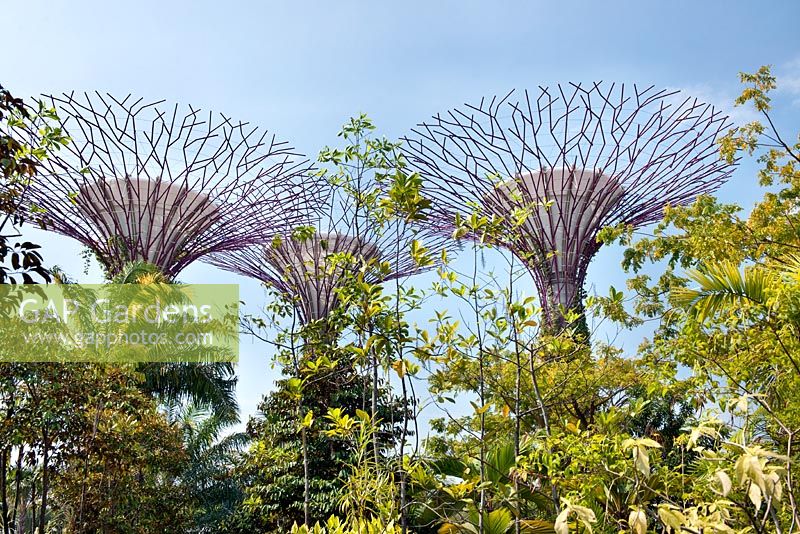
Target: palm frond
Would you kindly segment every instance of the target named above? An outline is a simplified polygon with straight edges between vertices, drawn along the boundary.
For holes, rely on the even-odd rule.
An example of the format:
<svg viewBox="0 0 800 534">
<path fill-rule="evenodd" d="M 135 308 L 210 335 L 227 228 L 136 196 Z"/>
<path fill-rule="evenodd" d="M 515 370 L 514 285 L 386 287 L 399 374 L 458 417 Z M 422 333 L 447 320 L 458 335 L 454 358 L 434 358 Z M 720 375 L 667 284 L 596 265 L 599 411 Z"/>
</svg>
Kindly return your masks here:
<svg viewBox="0 0 800 534">
<path fill-rule="evenodd" d="M 711 318 L 725 308 L 734 308 L 742 304 L 745 300 L 757 304 L 765 304 L 770 274 L 766 269 L 755 267 L 745 267 L 742 272 L 738 264 L 731 262 L 706 264 L 702 269 L 691 270 L 686 274 L 700 287 L 694 288 L 675 288 L 671 291 L 670 300 L 673 306 L 684 308 L 694 314 L 701 321 Z"/>
<path fill-rule="evenodd" d="M 113 283 L 120 284 L 131 284 L 140 283 L 145 280 L 154 283 L 167 283 L 168 281 L 159 268 L 152 264 L 142 261 L 134 261 L 126 264 L 122 269 L 112 280 Z"/>
<path fill-rule="evenodd" d="M 157 397 L 161 402 L 188 401 L 200 408 L 210 408 L 220 420 L 238 422 L 238 405 L 235 394 L 236 378 L 233 365 L 228 362 L 197 363 L 173 362 L 171 363 L 145 364 L 141 370 L 145 378 L 143 386 L 145 391 Z"/>
</svg>

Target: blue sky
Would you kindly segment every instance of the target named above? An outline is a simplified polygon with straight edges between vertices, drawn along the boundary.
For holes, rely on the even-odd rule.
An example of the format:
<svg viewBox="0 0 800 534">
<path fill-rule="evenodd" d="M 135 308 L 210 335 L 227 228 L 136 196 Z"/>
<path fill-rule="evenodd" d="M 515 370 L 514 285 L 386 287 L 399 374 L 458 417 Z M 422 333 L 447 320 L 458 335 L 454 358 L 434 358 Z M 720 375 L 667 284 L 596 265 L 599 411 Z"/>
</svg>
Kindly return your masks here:
<svg viewBox="0 0 800 534">
<path fill-rule="evenodd" d="M 601 80 L 679 88 L 727 109 L 739 90 L 737 73 L 772 63 L 783 89 L 775 96 L 778 121 L 793 136 L 800 118 L 800 35 L 796 24 L 800 10 L 798 2 L 675 1 L 671 2 L 619 1 L 480 2 L 476 1 L 336 2 L 243 2 L 165 1 L 109 2 L 28 0 L 3 6 L 5 51 L 0 58 L 0 82 L 20 96 L 71 90 L 97 90 L 179 102 L 217 111 L 266 127 L 313 157 L 323 145 L 336 143 L 335 133 L 348 117 L 362 111 L 371 115 L 385 136 L 398 137 L 431 114 L 488 95 L 560 82 Z M 267 348 L 242 338 L 240 401 L 245 415 L 251 412 L 274 378 Z M 32 230 L 25 234 L 44 244 L 46 257 L 84 281 L 100 281 L 97 269 L 83 277 L 78 243 Z M 590 269 L 589 286 L 604 294 L 611 283 L 622 288 L 625 277 L 619 270 L 619 250 L 602 250 Z M 725 200 L 749 207 L 758 195 L 753 164 L 745 162 L 719 194 Z M 198 264 L 189 267 L 180 278 L 186 282 L 240 282 L 248 301 L 258 301 L 259 284 Z M 749 120 L 748 112 L 734 109 L 735 120 Z M 625 342 L 633 346 L 637 339 L 627 334 Z"/>
</svg>

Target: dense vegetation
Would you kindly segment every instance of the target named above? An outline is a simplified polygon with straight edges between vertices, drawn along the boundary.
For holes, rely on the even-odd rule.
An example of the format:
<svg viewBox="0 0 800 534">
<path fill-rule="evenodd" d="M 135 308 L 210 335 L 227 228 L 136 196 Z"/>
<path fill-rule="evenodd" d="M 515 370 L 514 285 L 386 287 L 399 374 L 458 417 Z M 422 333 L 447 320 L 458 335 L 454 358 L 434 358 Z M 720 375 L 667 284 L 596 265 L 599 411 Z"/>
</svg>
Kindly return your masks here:
<svg viewBox="0 0 800 534">
<path fill-rule="evenodd" d="M 770 96 L 776 84 L 768 68 L 741 77 L 746 87 L 736 104 L 755 107 L 764 119 L 732 131 L 720 143 L 721 158 L 757 158 L 764 195 L 750 213 L 707 196 L 684 208 L 667 208 L 664 220 L 645 238 L 624 227 L 603 229 L 602 240 L 624 246 L 623 268 L 630 274 L 627 290 L 586 298 L 587 322 L 573 319 L 561 332 L 544 329 L 523 268 L 516 260 L 484 270 L 483 258 L 495 232 L 514 232 L 514 222 L 465 217 L 452 236 L 463 251 L 434 257 L 420 245 L 408 251 L 419 264 L 437 265 L 431 287 L 415 288 L 410 281 L 372 285 L 366 272 L 392 267 L 375 261 L 350 263 L 340 291 L 339 308 L 329 318 L 298 328 L 292 301 L 274 294 L 261 315 L 244 318 L 247 330 L 273 344 L 284 375 L 242 434 L 226 431 L 236 420 L 227 369 L 151 368 L 81 364 L 0 364 L 0 523 L 3 532 L 125 532 L 508 533 L 565 534 L 571 531 L 789 534 L 800 527 L 794 466 L 800 427 L 800 147 L 775 128 Z M 364 205 L 376 228 L 398 219 L 408 225 L 424 223 L 427 203 L 421 178 L 405 172 L 396 144 L 374 137 L 372 124 L 364 115 L 348 122 L 341 135 L 345 147 L 323 149 L 320 159 L 326 176 Z M 3 92 L 3 208 L 18 226 L 25 180 L 36 179 L 36 161 L 67 140 L 46 126 L 52 110 L 30 110 Z M 34 244 L 13 245 L 4 237 L 0 254 L 3 281 L 26 269 L 49 279 Z M 646 322 L 656 327 L 632 354 L 592 336 L 592 327 L 632 329 Z M 151 283 L 158 278 L 141 264 L 127 269 L 125 282 Z M 19 132 L 40 131 L 36 146 Z M 459 241 L 466 234 L 483 236 L 478 243 Z"/>
</svg>

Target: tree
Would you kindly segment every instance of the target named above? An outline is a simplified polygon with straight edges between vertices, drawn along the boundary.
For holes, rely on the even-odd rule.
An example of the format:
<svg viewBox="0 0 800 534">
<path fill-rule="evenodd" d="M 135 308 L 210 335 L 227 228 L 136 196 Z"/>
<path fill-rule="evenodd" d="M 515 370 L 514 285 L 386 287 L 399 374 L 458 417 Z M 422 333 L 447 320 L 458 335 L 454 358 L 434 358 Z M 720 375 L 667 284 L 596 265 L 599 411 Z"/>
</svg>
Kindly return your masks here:
<svg viewBox="0 0 800 534">
<path fill-rule="evenodd" d="M 242 500 L 243 494 L 239 479 L 232 471 L 249 442 L 249 436 L 243 432 L 234 432 L 223 436 L 223 432 L 238 423 L 238 418 L 226 418 L 215 412 L 192 404 L 175 403 L 168 407 L 167 418 L 181 433 L 187 457 L 186 467 L 180 474 L 178 478 L 181 491 L 185 493 L 191 501 L 194 515 L 191 526 L 184 526 L 184 532 L 203 533 L 215 533 L 221 530 L 225 522 Z"/>
<path fill-rule="evenodd" d="M 74 532 L 148 532 L 181 529 L 187 520 L 188 507 L 175 482 L 185 460 L 179 434 L 168 424 L 151 399 L 138 389 L 139 377 L 130 368 L 81 364 L 5 364 L 0 373 L 2 417 L 3 470 L 0 485 L 3 507 L 3 532 L 18 534 L 59 527 Z"/>
<path fill-rule="evenodd" d="M 310 514 L 312 522 L 323 521 L 337 512 L 342 484 L 351 455 L 345 442 L 326 436 L 320 422 L 330 406 L 336 406 L 349 413 L 364 407 L 364 399 L 368 391 L 368 382 L 353 372 L 350 362 L 344 362 L 322 374 L 317 381 L 307 382 L 301 393 L 297 379 L 293 377 L 279 381 L 277 391 L 265 397 L 259 407 L 262 417 L 251 420 L 247 430 L 254 441 L 246 457 L 241 476 L 244 480 L 246 497 L 243 504 L 241 528 L 244 533 L 259 529 L 288 530 L 294 523 L 304 523 L 304 477 L 308 476 L 310 491 Z M 304 473 L 301 427 L 305 423 L 307 430 L 305 437 L 308 454 L 307 476 Z M 302 420 L 296 414 L 303 414 Z"/>
<path fill-rule="evenodd" d="M 46 281 L 50 281 L 50 275 L 42 265 L 42 257 L 38 250 L 39 246 L 29 242 L 11 244 L 10 238 L 19 237 L 19 233 L 5 234 L 4 230 L 9 223 L 16 228 L 32 216 L 36 221 L 37 214 L 26 211 L 26 194 L 31 182 L 36 179 L 42 162 L 51 152 L 68 143 L 68 139 L 54 123 L 57 119 L 56 112 L 41 105 L 35 110 L 26 105 L 23 100 L 15 97 L 0 84 L 0 171 L 2 178 L 0 185 L 0 212 L 2 216 L 0 223 L 0 284 L 22 282 L 33 283 L 33 274 Z M 11 262 L 11 269 L 6 265 L 7 260 Z"/>
</svg>

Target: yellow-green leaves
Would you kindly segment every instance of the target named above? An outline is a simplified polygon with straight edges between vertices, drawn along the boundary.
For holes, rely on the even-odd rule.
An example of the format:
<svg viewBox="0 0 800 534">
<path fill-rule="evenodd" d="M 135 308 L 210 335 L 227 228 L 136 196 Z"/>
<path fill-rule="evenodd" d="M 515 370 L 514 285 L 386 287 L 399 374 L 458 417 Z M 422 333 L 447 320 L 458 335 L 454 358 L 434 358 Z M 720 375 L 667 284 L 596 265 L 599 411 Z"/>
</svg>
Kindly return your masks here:
<svg viewBox="0 0 800 534">
<path fill-rule="evenodd" d="M 680 306 L 688 309 L 697 316 L 700 321 L 711 319 L 722 309 L 738 306 L 742 301 L 748 301 L 755 304 L 766 304 L 766 291 L 769 280 L 769 275 L 765 270 L 756 268 L 745 268 L 744 273 L 739 270 L 739 266 L 733 262 L 707 263 L 702 270 L 688 270 L 689 277 L 700 286 L 696 289 L 682 288 L 674 288 L 671 293 L 671 300 L 674 305 Z"/>
<path fill-rule="evenodd" d="M 323 524 L 317 523 L 310 527 L 303 525 L 299 526 L 295 524 L 291 529 L 290 534 L 400 534 L 401 528 L 392 521 L 384 522 L 377 518 L 366 520 L 353 520 L 349 522 L 343 521 L 336 516 L 332 516 Z"/>
<path fill-rule="evenodd" d="M 419 365 L 409 360 L 404 358 L 404 359 L 394 361 L 391 365 L 392 369 L 397 373 L 398 377 L 402 379 L 408 374 L 414 376 L 420 369 Z"/>
<path fill-rule="evenodd" d="M 385 184 L 386 193 L 379 203 L 386 216 L 400 216 L 408 222 L 426 220 L 425 212 L 431 206 L 431 201 L 423 196 L 423 181 L 420 174 L 416 173 L 407 174 L 398 168 L 391 176 L 390 184 Z"/>
<path fill-rule="evenodd" d="M 596 517 L 594 511 L 587 507 L 571 503 L 568 499 L 562 498 L 561 501 L 563 508 L 558 515 L 554 524 L 554 529 L 557 534 L 569 534 L 570 531 L 568 521 L 570 516 L 574 517 L 576 522 L 581 524 L 586 531 L 590 534 L 592 533 L 592 524 L 596 522 Z"/>
<path fill-rule="evenodd" d="M 316 229 L 312 226 L 304 225 L 306 226 L 299 226 L 293 229 L 292 234 L 292 239 L 301 242 L 306 241 L 312 239 L 316 234 Z"/>
<path fill-rule="evenodd" d="M 771 67 L 768 65 L 762 65 L 756 73 L 748 73 L 740 72 L 739 76 L 741 82 L 750 84 L 736 100 L 736 105 L 741 105 L 753 100 L 754 105 L 757 110 L 762 112 L 769 111 L 770 98 L 767 93 L 777 87 L 775 76 L 771 74 Z"/>
<path fill-rule="evenodd" d="M 650 477 L 650 464 L 649 449 L 656 448 L 661 448 L 661 445 L 652 439 L 646 438 L 635 439 L 631 438 L 624 441 L 622 445 L 625 450 L 630 448 L 636 469 L 644 476 Z"/>
<path fill-rule="evenodd" d="M 314 417 L 313 411 L 309 410 L 303 418 L 300 423 L 300 428 L 309 428 L 313 425 Z"/>
<path fill-rule="evenodd" d="M 366 411 L 359 409 L 355 409 L 355 417 L 346 413 L 340 408 L 329 408 L 325 418 L 328 422 L 329 428 L 325 430 L 325 434 L 332 437 L 345 437 L 350 435 L 356 430 L 368 431 L 373 424 L 372 418 Z"/>
<path fill-rule="evenodd" d="M 417 265 L 421 267 L 425 267 L 433 264 L 433 260 L 428 254 L 428 249 L 422 245 L 419 241 L 415 239 L 411 244 L 411 249 L 410 253 L 412 258 Z"/>
<path fill-rule="evenodd" d="M 714 477 L 719 484 L 722 496 L 724 497 L 728 495 L 732 487 L 732 483 L 730 478 L 727 473 L 723 470 L 718 470 L 714 475 Z"/>
<path fill-rule="evenodd" d="M 719 142 L 721 156 L 730 164 L 735 163 L 738 152 L 745 151 L 750 154 L 754 152 L 758 145 L 758 139 L 764 132 L 764 127 L 761 123 L 754 121 L 743 126 L 737 129 L 731 129 Z"/>
<path fill-rule="evenodd" d="M 639 507 L 632 507 L 631 511 L 628 518 L 628 523 L 633 534 L 646 534 L 648 523 L 645 511 Z"/>
<path fill-rule="evenodd" d="M 302 379 L 295 377 L 291 377 L 286 382 L 286 388 L 288 393 L 294 398 L 298 398 L 302 395 L 303 383 Z"/>
<path fill-rule="evenodd" d="M 324 355 L 312 360 L 305 362 L 304 371 L 311 374 L 334 369 L 339 362 L 335 360 L 331 360 L 328 356 Z"/>
<path fill-rule="evenodd" d="M 761 509 L 762 497 L 762 492 L 759 486 L 755 484 L 751 483 L 748 489 L 748 497 L 756 508 L 757 509 Z"/>
<path fill-rule="evenodd" d="M 677 507 L 663 503 L 658 506 L 658 514 L 659 518 L 666 528 L 668 532 L 681 532 L 681 527 L 686 521 L 684 514 Z"/>
<path fill-rule="evenodd" d="M 658 505 L 658 515 L 660 520 L 664 525 L 667 532 L 677 534 L 681 532 L 704 532 L 722 534 L 733 534 L 734 530 L 729 525 L 731 517 L 728 507 L 731 503 L 724 501 L 705 503 L 682 509 L 670 504 L 664 503 Z"/>
<path fill-rule="evenodd" d="M 348 435 L 356 423 L 355 419 L 349 415 L 343 412 L 341 408 L 329 408 L 325 417 L 328 421 L 330 426 L 328 430 L 325 431 L 326 435 L 334 437 L 340 437 Z"/>
<path fill-rule="evenodd" d="M 717 418 L 710 418 L 702 421 L 691 428 L 687 443 L 687 449 L 692 450 L 698 447 L 698 441 L 703 437 L 707 437 L 715 439 L 719 437 L 719 433 L 717 429 L 723 424 Z"/>
<path fill-rule="evenodd" d="M 491 403 L 486 404 L 482 406 L 481 406 L 476 403 L 472 401 L 470 401 L 470 403 L 474 409 L 476 415 L 482 415 L 486 413 L 491 407 Z"/>
<path fill-rule="evenodd" d="M 457 241 L 463 238 L 467 235 L 469 230 L 466 226 L 459 226 L 453 231 L 452 236 L 452 238 Z"/>
<path fill-rule="evenodd" d="M 756 509 L 761 509 L 764 498 L 773 499 L 777 501 L 781 501 L 783 485 L 781 475 L 786 472 L 783 467 L 775 466 L 768 463 L 768 458 L 777 456 L 759 447 L 746 447 L 735 463 L 734 470 L 734 475 L 739 486 L 746 490 L 748 498 Z"/>
<path fill-rule="evenodd" d="M 470 510 L 469 521 L 462 523 L 455 523 L 445 522 L 437 531 L 438 534 L 477 534 L 481 532 L 484 534 L 506 534 L 513 527 L 513 517 L 510 511 L 504 508 L 499 508 L 488 512 L 484 512 L 481 523 L 483 528 L 479 531 L 478 513 L 474 510 Z"/>
<path fill-rule="evenodd" d="M 749 85 L 735 101 L 737 106 L 752 102 L 754 107 L 758 112 L 765 113 L 769 112 L 771 99 L 768 93 L 777 87 L 775 77 L 771 73 L 770 66 L 766 65 L 759 68 L 756 73 L 740 73 L 740 81 Z M 760 122 L 754 121 L 740 128 L 732 128 L 719 142 L 721 155 L 729 163 L 735 163 L 737 152 L 744 151 L 752 154 L 759 144 L 760 137 L 764 134 L 765 128 Z"/>
</svg>

